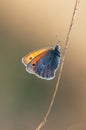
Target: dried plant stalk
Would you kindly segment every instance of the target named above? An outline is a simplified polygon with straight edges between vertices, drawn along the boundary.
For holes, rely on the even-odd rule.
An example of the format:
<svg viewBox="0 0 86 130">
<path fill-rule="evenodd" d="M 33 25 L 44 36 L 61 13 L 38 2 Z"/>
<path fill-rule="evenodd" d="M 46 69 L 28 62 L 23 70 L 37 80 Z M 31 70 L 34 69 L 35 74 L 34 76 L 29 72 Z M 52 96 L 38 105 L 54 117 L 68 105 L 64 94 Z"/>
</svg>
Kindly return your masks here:
<svg viewBox="0 0 86 130">
<path fill-rule="evenodd" d="M 63 54 L 62 61 L 60 65 L 59 73 L 56 85 L 52 98 L 50 104 L 48 108 L 48 110 L 45 115 L 45 116 L 41 122 L 35 130 L 39 130 L 44 126 L 47 121 L 47 119 L 51 111 L 53 104 L 55 100 L 56 95 L 58 88 L 61 77 L 63 67 L 64 61 L 67 51 L 69 43 L 69 40 L 72 28 L 74 19 L 76 12 L 79 1 L 77 0 L 76 0 L 73 12 L 72 17 L 68 31 L 65 43 L 65 49 Z"/>
</svg>

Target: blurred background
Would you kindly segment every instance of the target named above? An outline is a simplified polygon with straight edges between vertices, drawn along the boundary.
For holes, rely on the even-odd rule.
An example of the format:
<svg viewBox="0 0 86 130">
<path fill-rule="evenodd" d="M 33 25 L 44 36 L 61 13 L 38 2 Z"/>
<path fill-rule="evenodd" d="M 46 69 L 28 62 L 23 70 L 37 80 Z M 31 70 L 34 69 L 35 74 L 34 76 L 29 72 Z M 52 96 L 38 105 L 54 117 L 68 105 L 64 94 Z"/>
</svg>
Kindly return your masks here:
<svg viewBox="0 0 86 130">
<path fill-rule="evenodd" d="M 21 61 L 22 57 L 31 51 L 49 46 L 56 46 L 57 38 L 60 43 L 61 48 L 64 48 L 64 44 L 66 39 L 67 34 L 71 18 L 75 2 L 75 0 L 31 0 L 0 0 L 0 130 L 33 130 L 37 127 L 41 120 L 44 116 L 47 110 L 54 90 L 58 75 L 58 71 L 57 70 L 56 78 L 50 81 L 40 79 L 35 76 L 30 74 L 25 71 L 25 67 Z M 70 43 L 63 68 L 62 75 L 59 87 L 54 104 L 47 123 L 43 128 L 43 130 L 86 130 L 86 0 L 81 0 L 78 7 L 70 39 Z"/>
</svg>

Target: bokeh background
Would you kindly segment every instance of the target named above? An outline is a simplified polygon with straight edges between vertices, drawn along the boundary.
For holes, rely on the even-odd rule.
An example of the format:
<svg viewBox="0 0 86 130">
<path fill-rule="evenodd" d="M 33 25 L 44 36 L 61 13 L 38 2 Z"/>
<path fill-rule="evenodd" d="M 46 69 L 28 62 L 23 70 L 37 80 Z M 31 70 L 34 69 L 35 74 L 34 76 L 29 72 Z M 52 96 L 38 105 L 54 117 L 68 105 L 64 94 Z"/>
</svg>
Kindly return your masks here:
<svg viewBox="0 0 86 130">
<path fill-rule="evenodd" d="M 29 52 L 37 49 L 56 45 L 57 39 L 60 43 L 61 48 L 64 48 L 64 45 L 68 30 L 73 10 L 75 2 L 75 0 L 16 0 L 0 0 L 0 130 L 34 130 L 40 122 L 44 116 L 47 110 L 54 90 L 58 75 L 57 71 L 56 78 L 50 81 L 39 79 L 35 76 L 30 74 L 25 71 L 25 68 L 21 61 L 22 57 Z M 48 123 L 44 126 L 43 130 L 86 130 L 86 0 L 81 0 L 79 4 L 70 39 L 70 43 L 66 57 L 64 65 L 61 79 L 58 91 L 53 108 L 48 119 Z"/>
</svg>

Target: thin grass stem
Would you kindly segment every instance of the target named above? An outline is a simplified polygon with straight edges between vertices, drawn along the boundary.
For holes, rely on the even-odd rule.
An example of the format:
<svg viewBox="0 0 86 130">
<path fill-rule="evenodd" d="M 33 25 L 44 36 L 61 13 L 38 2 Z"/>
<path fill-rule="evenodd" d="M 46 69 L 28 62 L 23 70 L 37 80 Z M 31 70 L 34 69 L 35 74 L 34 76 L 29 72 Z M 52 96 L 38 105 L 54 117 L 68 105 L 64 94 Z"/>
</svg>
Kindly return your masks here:
<svg viewBox="0 0 86 130">
<path fill-rule="evenodd" d="M 70 36 L 73 24 L 74 19 L 76 12 L 79 1 L 77 0 L 75 2 L 75 4 L 74 9 L 72 14 L 72 18 L 70 23 L 67 35 L 65 43 L 65 47 L 63 55 L 61 65 L 60 63 L 59 73 L 56 85 L 53 95 L 51 99 L 51 101 L 47 111 L 44 118 L 43 119 L 35 130 L 40 130 L 46 123 L 52 108 L 54 103 L 55 99 L 59 84 L 61 77 L 63 67 L 65 58 L 67 51 L 69 43 Z"/>
</svg>

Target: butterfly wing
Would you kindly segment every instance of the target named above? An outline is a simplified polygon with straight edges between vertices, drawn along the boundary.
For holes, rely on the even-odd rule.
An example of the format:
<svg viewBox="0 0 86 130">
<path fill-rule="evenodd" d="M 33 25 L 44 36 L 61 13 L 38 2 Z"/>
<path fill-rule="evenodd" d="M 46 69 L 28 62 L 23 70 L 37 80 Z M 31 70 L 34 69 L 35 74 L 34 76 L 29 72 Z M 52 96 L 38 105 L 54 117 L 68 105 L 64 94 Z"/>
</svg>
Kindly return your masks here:
<svg viewBox="0 0 86 130">
<path fill-rule="evenodd" d="M 52 50 L 49 50 L 47 54 L 39 60 L 37 64 L 35 69 L 35 73 L 41 78 L 49 80 L 54 78 L 56 69 L 58 68 L 60 60 L 60 57 L 56 56 L 55 55 Z"/>
<path fill-rule="evenodd" d="M 39 59 L 41 59 L 41 57 L 43 57 L 47 52 L 50 48 L 43 48 L 45 49 L 41 49 L 30 53 L 26 55 L 22 58 L 22 62 L 26 67 L 26 71 L 28 71 L 30 73 L 34 74 L 35 72 L 34 73 L 35 70 L 34 69 Z"/>
<path fill-rule="evenodd" d="M 60 58 L 60 57 L 55 54 L 53 49 L 51 49 L 42 53 L 32 60 L 32 63 L 31 61 L 28 65 L 27 63 L 27 68 L 26 69 L 29 73 L 36 74 L 38 77 L 49 80 L 53 78 L 54 78 L 55 74 L 55 71 L 59 64 Z"/>
<path fill-rule="evenodd" d="M 36 57 L 49 49 L 50 48 L 44 48 L 42 49 L 29 53 L 22 58 L 22 63 L 26 66 L 28 64 Z"/>
<path fill-rule="evenodd" d="M 47 54 L 47 50 L 43 52 L 35 57 L 32 61 L 28 63 L 26 67 L 26 71 L 33 74 L 35 73 L 35 69 L 39 60 Z"/>
<path fill-rule="evenodd" d="M 56 45 L 54 49 L 52 48 L 46 48 L 35 51 L 28 54 L 22 58 L 22 61 L 26 67 L 26 71 L 28 71 L 28 72 L 36 75 L 40 78 L 46 79 L 49 80 L 54 78 L 57 67 L 58 68 L 60 60 L 60 54 L 59 45 Z"/>
</svg>

